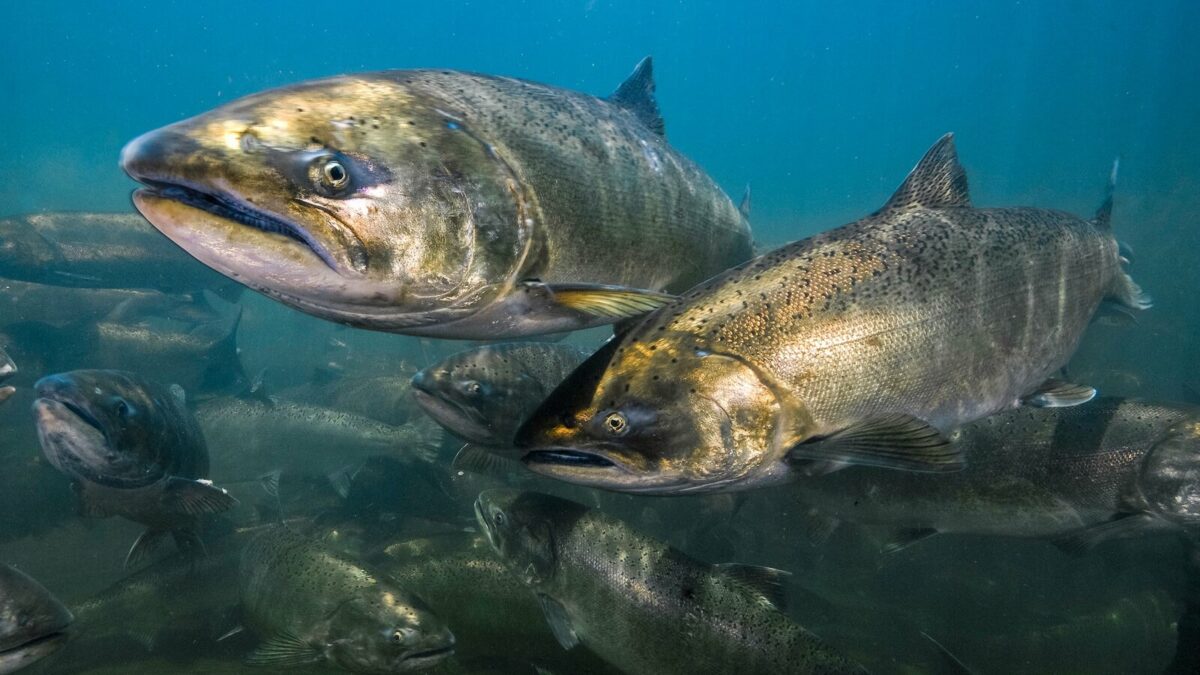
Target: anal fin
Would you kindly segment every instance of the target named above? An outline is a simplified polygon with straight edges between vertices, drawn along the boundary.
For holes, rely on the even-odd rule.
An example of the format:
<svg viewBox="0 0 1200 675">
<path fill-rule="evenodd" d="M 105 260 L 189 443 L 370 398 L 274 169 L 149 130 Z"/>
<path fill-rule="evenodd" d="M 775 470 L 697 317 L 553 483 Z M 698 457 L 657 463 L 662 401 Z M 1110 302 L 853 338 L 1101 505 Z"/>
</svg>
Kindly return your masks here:
<svg viewBox="0 0 1200 675">
<path fill-rule="evenodd" d="M 1078 529 L 1051 539 L 1053 545 L 1069 555 L 1082 555 L 1101 543 L 1112 540 L 1136 535 L 1155 527 L 1155 518 L 1145 514 L 1125 514 L 1103 523 Z"/>
<path fill-rule="evenodd" d="M 887 468 L 919 472 L 948 472 L 961 470 L 964 465 L 961 449 L 951 442 L 935 428 L 924 421 L 907 414 L 891 414 L 868 419 L 826 437 L 809 440 L 796 445 L 788 452 L 787 461 L 810 460 Z"/>
<path fill-rule="evenodd" d="M 1032 392 L 1021 399 L 1022 404 L 1033 407 L 1069 407 L 1089 402 L 1096 396 L 1097 392 L 1093 387 L 1078 385 L 1053 378 L 1048 380 Z"/>
<path fill-rule="evenodd" d="M 939 530 L 932 528 L 905 528 L 894 532 L 890 540 L 881 548 L 881 552 L 885 554 L 893 554 L 905 549 L 919 542 L 923 541 L 939 534 Z"/>
<path fill-rule="evenodd" d="M 137 566 L 146 559 L 161 542 L 167 531 L 161 530 L 147 529 L 141 533 L 132 545 L 128 552 L 123 566 L 127 569 Z"/>
</svg>

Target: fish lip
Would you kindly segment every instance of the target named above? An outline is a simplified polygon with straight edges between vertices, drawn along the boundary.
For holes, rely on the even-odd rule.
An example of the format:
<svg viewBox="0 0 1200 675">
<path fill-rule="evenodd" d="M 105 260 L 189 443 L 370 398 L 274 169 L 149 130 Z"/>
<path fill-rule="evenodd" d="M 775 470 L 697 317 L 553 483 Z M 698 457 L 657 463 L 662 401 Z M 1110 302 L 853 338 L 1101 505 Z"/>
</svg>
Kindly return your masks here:
<svg viewBox="0 0 1200 675">
<path fill-rule="evenodd" d="M 0 649 L 0 655 L 11 654 L 15 654 L 35 648 L 48 645 L 53 646 L 51 652 L 61 648 L 62 644 L 53 644 L 56 643 L 65 642 L 69 637 L 64 625 L 55 630 L 43 634 L 21 643 L 5 649 Z"/>
<path fill-rule="evenodd" d="M 39 393 L 39 397 L 34 402 L 35 407 L 43 406 L 49 403 L 53 403 L 57 404 L 83 422 L 92 427 L 102 434 L 107 438 L 107 434 L 99 421 L 91 414 L 79 406 L 64 398 L 57 398 L 44 393 Z"/>
<path fill-rule="evenodd" d="M 615 462 L 592 452 L 580 450 L 573 448 L 543 448 L 525 453 L 521 459 L 527 466 L 531 464 L 552 465 L 594 468 L 618 468 L 624 470 L 628 470 Z"/>
<path fill-rule="evenodd" d="M 401 660 L 406 664 L 419 663 L 432 663 L 448 657 L 454 654 L 456 646 L 452 643 L 443 647 L 424 650 L 402 656 Z"/>
<path fill-rule="evenodd" d="M 195 183 L 176 179 L 168 180 L 137 177 L 144 187 L 136 191 L 151 194 L 207 213 L 215 217 L 268 233 L 281 234 L 307 247 L 327 266 L 336 273 L 342 272 L 329 250 L 308 233 L 304 228 L 279 216 L 257 208 L 238 198 L 207 189 Z M 361 251 L 361 240 L 358 244 Z"/>
</svg>

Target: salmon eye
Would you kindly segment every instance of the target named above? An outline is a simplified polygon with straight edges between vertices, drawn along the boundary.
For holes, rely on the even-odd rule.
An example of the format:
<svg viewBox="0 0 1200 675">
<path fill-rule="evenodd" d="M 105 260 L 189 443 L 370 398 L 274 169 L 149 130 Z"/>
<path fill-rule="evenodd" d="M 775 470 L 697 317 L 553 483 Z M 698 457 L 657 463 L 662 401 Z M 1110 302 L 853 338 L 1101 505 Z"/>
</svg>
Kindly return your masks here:
<svg viewBox="0 0 1200 675">
<path fill-rule="evenodd" d="M 505 523 L 505 518 L 503 512 L 498 511 L 494 513 L 493 518 L 494 523 L 499 526 L 503 526 Z"/>
<path fill-rule="evenodd" d="M 622 436 L 628 431 L 628 422 L 625 416 L 618 412 L 612 412 L 605 417 L 603 425 L 604 429 L 610 434 L 616 436 Z"/>
<path fill-rule="evenodd" d="M 345 187 L 349 179 L 349 175 L 345 167 L 338 160 L 334 159 L 326 162 L 323 167 L 323 176 L 328 186 L 333 189 L 338 190 Z"/>
</svg>

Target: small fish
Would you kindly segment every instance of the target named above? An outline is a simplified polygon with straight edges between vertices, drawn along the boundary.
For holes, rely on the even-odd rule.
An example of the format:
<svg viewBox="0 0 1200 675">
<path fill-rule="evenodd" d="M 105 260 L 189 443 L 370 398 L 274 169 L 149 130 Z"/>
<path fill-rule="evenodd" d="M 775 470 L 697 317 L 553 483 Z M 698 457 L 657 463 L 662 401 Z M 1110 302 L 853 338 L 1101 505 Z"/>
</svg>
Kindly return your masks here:
<svg viewBox="0 0 1200 675">
<path fill-rule="evenodd" d="M 449 628 L 419 598 L 389 580 L 328 549 L 301 533 L 280 525 L 263 532 L 246 546 L 241 559 L 239 582 L 242 611 L 248 628 L 263 641 L 246 661 L 254 666 L 293 667 L 320 663 L 357 673 L 398 673 L 430 667 L 454 654 L 455 639 Z"/>
<path fill-rule="evenodd" d="M 793 493 L 801 503 L 815 510 L 807 518 L 831 520 L 815 530 L 828 533 L 841 521 L 888 526 L 894 533 L 884 550 L 894 551 L 938 534 L 951 533 L 1045 538 L 1071 552 L 1080 552 L 1106 540 L 1160 532 L 1195 533 L 1200 516 L 1200 407 L 1113 398 L 1100 398 L 1083 407 L 1011 410 L 965 425 L 951 435 L 968 463 L 963 471 L 944 475 L 892 471 L 871 467 L 855 467 L 799 482 Z"/>
<path fill-rule="evenodd" d="M 209 459 L 206 444 L 196 420 L 186 408 L 182 390 L 177 387 L 167 389 L 125 371 L 81 370 L 44 377 L 35 384 L 37 398 L 33 405 L 39 440 L 46 460 L 71 480 L 82 515 L 95 517 L 120 516 L 145 525 L 149 528 L 133 543 L 126 560 L 127 567 L 139 561 L 169 532 L 181 549 L 198 554 L 205 550 L 197 532 L 197 517 L 229 510 L 237 500 L 208 480 Z"/>
<path fill-rule="evenodd" d="M 0 384 L 17 375 L 18 369 L 16 365 L 3 347 L 0 347 Z M 14 387 L 10 386 L 0 386 L 0 404 L 6 402 L 16 391 Z"/>
<path fill-rule="evenodd" d="M 621 521 L 571 501 L 538 493 L 495 490 L 482 492 L 475 504 L 476 517 L 496 553 L 515 576 L 532 588 L 557 639 L 568 650 L 581 643 L 619 669 L 632 675 L 657 675 L 707 673 L 860 673 L 861 669 L 779 611 L 782 596 L 781 571 L 740 565 L 707 565 L 637 531 Z"/>
<path fill-rule="evenodd" d="M 1142 310 L 1150 303 L 1122 268 L 1118 244 L 1110 230 L 1110 199 L 1091 222 L 1060 211 L 1032 208 L 975 208 L 969 201 L 965 175 L 948 134 L 933 146 L 883 208 L 862 220 L 780 248 L 706 282 L 618 335 L 568 377 L 517 434 L 530 469 L 563 480 L 615 490 L 656 493 L 746 489 L 827 472 L 855 464 L 925 472 L 960 471 L 963 457 L 945 436 L 958 425 L 1018 406 L 1072 406 L 1092 399 L 1095 389 L 1055 380 L 1102 301 Z"/>
<path fill-rule="evenodd" d="M 488 345 L 454 354 L 418 372 L 412 379 L 412 394 L 425 412 L 450 432 L 468 441 L 486 446 L 501 448 L 511 447 L 516 432 L 521 423 L 569 373 L 583 361 L 587 354 L 575 346 L 553 343 L 522 342 L 509 344 Z"/>
<path fill-rule="evenodd" d="M 656 102 L 651 62 L 647 57 L 612 95 L 605 99 L 517 79 L 446 70 L 399 70 L 314 80 L 255 94 L 138 137 L 122 149 L 121 167 L 144 187 L 133 194 L 134 206 L 165 235 L 206 265 L 287 305 L 322 318 L 359 327 L 430 337 L 489 340 L 561 332 L 617 322 L 663 305 L 676 293 L 749 258 L 752 252 L 748 221 L 709 176 L 667 144 Z"/>
<path fill-rule="evenodd" d="M 67 639 L 67 630 L 73 620 L 72 613 L 35 580 L 24 573 L 8 565 L 0 564 L 0 675 L 6 675 L 20 670 L 62 648 Z"/>
</svg>

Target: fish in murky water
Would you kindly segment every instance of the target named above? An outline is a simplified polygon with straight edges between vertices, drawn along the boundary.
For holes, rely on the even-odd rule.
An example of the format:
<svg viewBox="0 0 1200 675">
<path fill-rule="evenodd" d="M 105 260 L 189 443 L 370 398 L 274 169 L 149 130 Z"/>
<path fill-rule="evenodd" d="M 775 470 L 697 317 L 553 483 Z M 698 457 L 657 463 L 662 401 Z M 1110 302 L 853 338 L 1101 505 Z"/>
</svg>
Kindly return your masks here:
<svg viewBox="0 0 1200 675">
<path fill-rule="evenodd" d="M 376 455 L 390 456 L 407 463 L 429 463 L 435 460 L 443 431 L 429 419 L 419 418 L 404 426 L 394 426 L 342 411 L 273 397 L 266 400 L 230 397 L 218 397 L 197 404 L 195 413 L 213 454 L 213 478 L 218 482 L 249 481 L 281 469 L 326 476 Z"/>
<path fill-rule="evenodd" d="M 13 673 L 61 649 L 67 638 L 66 632 L 73 619 L 71 612 L 35 580 L 26 574 L 8 565 L 0 564 L 0 675 Z"/>
<path fill-rule="evenodd" d="M 640 534 L 625 523 L 571 501 L 537 493 L 498 490 L 483 492 L 475 503 L 476 517 L 496 552 L 513 573 L 534 590 L 555 635 L 566 648 L 582 643 L 625 672 L 653 674 L 713 672 L 730 673 L 849 673 L 861 670 L 789 618 L 775 606 L 781 599 L 779 571 L 738 565 L 712 566 L 693 559 L 663 543 Z"/>
<path fill-rule="evenodd" d="M 965 425 L 951 435 L 968 462 L 964 471 L 939 476 L 856 466 L 790 486 L 799 501 L 814 510 L 812 521 L 826 523 L 814 531 L 831 531 L 837 520 L 887 525 L 897 529 L 891 550 L 943 532 L 1049 538 L 1071 551 L 1091 546 L 1106 539 L 1133 536 L 1149 532 L 1193 530 L 1200 519 L 1200 407 L 1104 398 L 1080 407 L 1011 410 Z"/>
<path fill-rule="evenodd" d="M 113 289 L 132 288 L 156 289 L 168 293 L 194 293 L 206 288 L 216 290 L 229 297 L 236 286 L 188 257 L 183 251 L 161 236 L 136 213 L 46 212 L 0 220 L 0 278 L 58 286 Z"/>
<path fill-rule="evenodd" d="M 387 579 L 315 543 L 311 536 L 280 526 L 264 532 L 247 545 L 242 558 L 239 577 L 243 616 L 249 629 L 264 641 L 246 660 L 251 664 L 280 667 L 322 663 L 354 672 L 373 673 L 405 672 L 430 667 L 453 654 L 455 639 L 448 627 L 418 598 Z"/>
<path fill-rule="evenodd" d="M 611 323 L 662 305 L 670 297 L 656 291 L 678 292 L 751 257 L 751 239 L 745 217 L 701 169 L 667 145 L 654 98 L 650 59 L 646 59 L 613 95 L 605 99 L 516 79 L 444 70 L 388 71 L 317 80 L 256 94 L 136 138 L 122 151 L 122 168 L 146 187 L 134 193 L 134 204 L 157 228 L 205 264 L 286 304 L 320 317 L 360 327 L 434 337 L 487 340 L 564 331 Z"/>
<path fill-rule="evenodd" d="M 369 376 L 337 375 L 327 382 L 309 383 L 281 392 L 284 398 L 356 414 L 388 424 L 398 426 L 411 422 L 423 415 L 413 398 L 411 383 L 413 369 L 397 368 L 393 374 Z"/>
<path fill-rule="evenodd" d="M 155 290 L 92 288 L 67 288 L 0 278 L 0 325 L 34 323 L 57 327 L 73 327 L 83 323 L 100 321 L 122 306 L 150 311 L 168 311 L 192 300 L 188 296 L 168 295 Z"/>
<path fill-rule="evenodd" d="M 489 345 L 457 353 L 417 373 L 412 380 L 413 395 L 422 409 L 446 429 L 465 440 L 487 446 L 503 448 L 510 447 L 520 424 L 571 371 L 586 357 L 586 353 L 572 345 L 549 343 L 524 342 L 520 343 Z"/>
<path fill-rule="evenodd" d="M 420 596 L 450 627 L 456 638 L 456 660 L 485 660 L 505 656 L 512 660 L 536 663 L 553 671 L 596 673 L 616 671 L 586 650 L 564 651 L 549 630 L 535 595 L 498 560 L 484 536 L 472 533 L 449 533 L 440 536 L 402 541 L 387 545 L 376 567 L 402 586 Z"/>
<path fill-rule="evenodd" d="M 3 347 L 0 347 L 0 384 L 17 374 L 18 370 L 16 365 Z M 6 402 L 16 391 L 14 387 L 10 386 L 0 386 L 0 404 Z"/>
<path fill-rule="evenodd" d="M 1089 401 L 1095 390 L 1054 380 L 1102 301 L 1140 310 L 1150 303 L 1122 269 L 1118 244 L 1110 232 L 1110 200 L 1090 222 L 1062 212 L 1031 208 L 974 208 L 969 202 L 965 177 L 949 134 L 935 144 L 882 209 L 860 221 L 784 246 L 705 283 L 615 338 L 564 381 L 519 433 L 518 444 L 534 451 L 524 456 L 529 468 L 556 478 L 616 490 L 665 493 L 744 489 L 859 464 L 931 472 L 960 470 L 962 457 L 943 435 L 961 424 L 1019 405 L 1064 406 Z"/>
<path fill-rule="evenodd" d="M 196 530 L 198 516 L 225 511 L 237 503 L 234 498 L 208 480 L 208 447 L 196 421 L 186 407 L 182 390 L 175 386 L 171 390 L 124 371 L 82 370 L 43 377 L 35 386 L 37 398 L 33 405 L 39 440 L 46 459 L 72 481 L 82 515 L 100 517 L 118 515 L 148 527 L 129 550 L 126 565 L 135 564 L 169 532 L 182 550 L 198 553 L 204 550 Z"/>
</svg>

